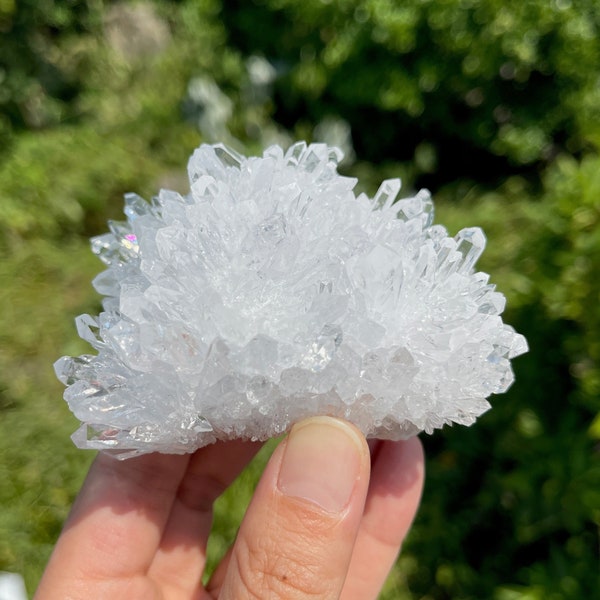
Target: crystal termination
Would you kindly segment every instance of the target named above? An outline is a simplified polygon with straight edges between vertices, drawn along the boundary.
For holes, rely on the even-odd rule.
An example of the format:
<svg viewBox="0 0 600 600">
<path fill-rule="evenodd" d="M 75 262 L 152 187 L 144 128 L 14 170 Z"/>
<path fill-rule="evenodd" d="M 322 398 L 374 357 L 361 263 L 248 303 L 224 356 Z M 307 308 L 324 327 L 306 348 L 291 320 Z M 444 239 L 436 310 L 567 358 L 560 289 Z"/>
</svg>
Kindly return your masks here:
<svg viewBox="0 0 600 600">
<path fill-rule="evenodd" d="M 151 452 L 186 453 L 218 440 L 238 438 L 262 440 L 285 433 L 294 422 L 311 415 L 328 414 L 351 420 L 369 437 L 399 440 L 454 422 L 469 425 L 488 408 L 487 396 L 505 391 L 513 381 L 510 359 L 528 350 L 525 338 L 501 320 L 505 299 L 474 266 L 486 243 L 480 228 L 464 228 L 452 239 L 443 226 L 433 224 L 433 203 L 427 190 L 399 201 L 400 179 L 385 180 L 373 198 L 352 192 L 357 180 L 337 174 L 341 151 L 325 145 L 297 143 L 286 152 L 274 145 L 260 157 L 246 158 L 219 144 L 200 146 L 189 160 L 190 193 L 185 196 L 164 189 L 149 203 L 133 193 L 125 196 L 126 222 L 109 222 L 110 233 L 92 239 L 92 249 L 108 267 L 92 283 L 104 299 L 100 316 L 81 315 L 76 320 L 78 333 L 98 354 L 61 358 L 54 365 L 70 408 L 83 425 L 72 435 L 77 447 L 108 450 L 122 458 Z"/>
</svg>

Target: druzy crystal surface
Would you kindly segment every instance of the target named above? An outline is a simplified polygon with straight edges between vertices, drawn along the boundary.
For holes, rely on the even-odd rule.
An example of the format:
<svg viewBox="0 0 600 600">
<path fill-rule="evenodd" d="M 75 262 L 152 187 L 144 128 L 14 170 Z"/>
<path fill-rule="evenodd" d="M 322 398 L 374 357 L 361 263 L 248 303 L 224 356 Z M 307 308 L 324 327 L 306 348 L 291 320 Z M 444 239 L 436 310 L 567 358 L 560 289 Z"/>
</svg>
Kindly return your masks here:
<svg viewBox="0 0 600 600">
<path fill-rule="evenodd" d="M 442 225 L 433 225 L 433 203 L 427 191 L 399 200 L 400 180 L 385 180 L 373 198 L 352 192 L 357 180 L 337 174 L 341 151 L 325 145 L 297 143 L 286 151 L 273 145 L 260 157 L 246 158 L 221 145 L 202 145 L 189 160 L 190 193 L 184 196 L 164 189 L 149 203 L 133 193 L 125 197 L 126 222 L 109 222 L 110 233 L 92 239 L 92 249 L 108 267 L 92 283 L 104 299 L 100 316 L 80 315 L 76 321 L 79 334 L 97 353 L 59 359 L 55 366 L 59 379 L 68 386 L 64 397 L 82 425 L 72 437 L 79 447 L 110 450 L 123 457 L 151 452 L 186 453 L 217 440 L 239 438 L 264 440 L 287 431 L 295 421 L 318 413 L 339 416 L 354 422 L 369 438 L 401 439 L 454 422 L 468 425 L 489 408 L 488 395 L 505 391 L 513 381 L 510 359 L 526 351 L 526 340 L 500 319 L 506 300 L 474 265 L 485 247 L 485 236 L 479 228 L 467 228 L 450 238 Z"/>
</svg>

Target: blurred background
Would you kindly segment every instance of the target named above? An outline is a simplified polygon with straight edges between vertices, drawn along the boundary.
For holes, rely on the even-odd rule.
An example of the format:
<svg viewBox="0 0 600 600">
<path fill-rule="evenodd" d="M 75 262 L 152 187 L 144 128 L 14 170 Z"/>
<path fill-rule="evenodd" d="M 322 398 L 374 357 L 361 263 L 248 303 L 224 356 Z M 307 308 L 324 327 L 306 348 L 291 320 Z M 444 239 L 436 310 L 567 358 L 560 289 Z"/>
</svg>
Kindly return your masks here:
<svg viewBox="0 0 600 600">
<path fill-rule="evenodd" d="M 75 333 L 74 316 L 101 308 L 89 281 L 103 266 L 89 251 L 88 237 L 106 232 L 106 219 L 122 219 L 123 194 L 132 190 L 149 198 L 162 187 L 186 192 L 186 160 L 198 143 L 223 141 L 246 153 L 260 153 L 265 145 L 303 139 L 339 145 L 347 155 L 340 171 L 360 178 L 359 190 L 373 193 L 383 178 L 402 176 L 406 195 L 423 186 L 433 190 L 437 219 L 453 234 L 462 227 L 478 225 L 485 229 L 489 245 L 479 263 L 509 300 L 504 319 L 528 338 L 531 351 L 513 362 L 517 381 L 507 394 L 492 398 L 493 408 L 471 428 L 453 427 L 425 437 L 428 473 L 423 503 L 413 530 L 382 597 L 403 600 L 549 600 L 597 598 L 600 567 L 600 3 L 596 0 L 222 0 L 142 0 L 134 2 L 99 0 L 0 0 L 0 570 L 22 573 L 31 596 L 93 455 L 75 449 L 68 437 L 78 425 L 61 399 L 63 389 L 53 375 L 52 364 L 59 356 L 90 351 Z M 210 558 L 213 565 L 233 537 L 269 447 L 218 504 Z"/>
</svg>

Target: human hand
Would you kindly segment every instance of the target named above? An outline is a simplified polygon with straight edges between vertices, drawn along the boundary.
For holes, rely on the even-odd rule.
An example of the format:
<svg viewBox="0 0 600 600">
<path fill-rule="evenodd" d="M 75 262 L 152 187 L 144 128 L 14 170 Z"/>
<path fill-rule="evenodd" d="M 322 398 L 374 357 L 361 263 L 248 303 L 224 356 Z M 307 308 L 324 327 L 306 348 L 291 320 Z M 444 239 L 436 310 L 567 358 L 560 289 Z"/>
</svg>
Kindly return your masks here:
<svg viewBox="0 0 600 600">
<path fill-rule="evenodd" d="M 258 599 L 365 600 L 376 598 L 393 564 L 416 511 L 423 483 L 423 452 L 417 437 L 405 442 L 376 441 L 368 445 L 356 427 L 331 417 L 314 417 L 297 424 L 273 454 L 261 478 L 233 546 L 216 569 L 205 588 L 202 584 L 214 500 L 228 487 L 257 451 L 261 444 L 236 441 L 206 446 L 192 455 L 146 455 L 121 462 L 102 453 L 96 458 L 52 555 L 34 599 L 41 600 L 225 600 Z"/>
</svg>

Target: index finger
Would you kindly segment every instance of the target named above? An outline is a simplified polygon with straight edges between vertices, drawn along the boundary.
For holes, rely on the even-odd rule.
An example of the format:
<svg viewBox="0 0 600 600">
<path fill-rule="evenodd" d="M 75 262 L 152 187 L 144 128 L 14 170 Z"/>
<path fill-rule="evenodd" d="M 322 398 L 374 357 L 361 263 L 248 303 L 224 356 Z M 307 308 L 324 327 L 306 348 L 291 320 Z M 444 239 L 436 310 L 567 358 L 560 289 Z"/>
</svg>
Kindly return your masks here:
<svg viewBox="0 0 600 600">
<path fill-rule="evenodd" d="M 97 597 L 100 588 L 113 590 L 107 597 L 114 597 L 114 590 L 121 589 L 129 599 L 133 597 L 129 584 L 136 582 L 146 590 L 140 597 L 148 598 L 147 590 L 178 586 L 197 587 L 204 566 L 206 542 L 212 517 L 212 504 L 218 495 L 229 486 L 260 447 L 260 443 L 233 441 L 219 442 L 202 448 L 191 455 L 150 454 L 120 462 L 108 455 L 99 455 L 94 462 L 52 555 L 37 592 L 36 598 L 65 598 L 77 593 L 83 598 Z"/>
<path fill-rule="evenodd" d="M 53 553 L 42 582 L 53 578 L 98 579 L 126 577 L 146 572 L 151 563 L 162 536 L 178 488 L 190 460 L 189 455 L 150 454 L 122 461 L 105 454 L 99 454 L 94 461 Z"/>
</svg>

